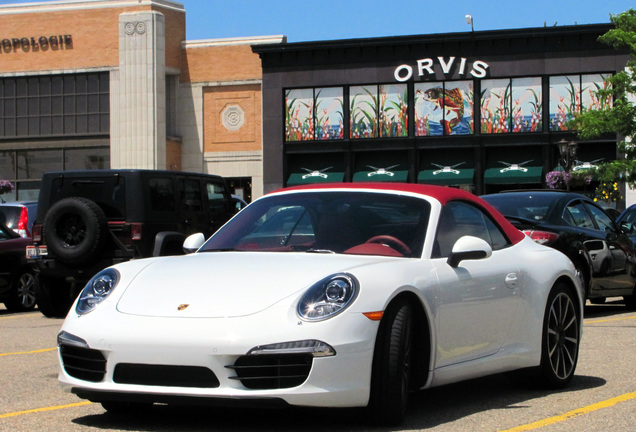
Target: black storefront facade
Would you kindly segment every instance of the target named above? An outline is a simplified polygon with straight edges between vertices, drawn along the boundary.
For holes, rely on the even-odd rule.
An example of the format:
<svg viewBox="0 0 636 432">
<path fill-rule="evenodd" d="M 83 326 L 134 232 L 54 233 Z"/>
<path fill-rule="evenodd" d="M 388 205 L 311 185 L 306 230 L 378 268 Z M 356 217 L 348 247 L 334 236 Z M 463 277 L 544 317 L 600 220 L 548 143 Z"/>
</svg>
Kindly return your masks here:
<svg viewBox="0 0 636 432">
<path fill-rule="evenodd" d="M 612 102 L 598 98 L 596 91 L 604 85 L 604 78 L 624 69 L 628 55 L 598 42 L 597 38 L 611 28 L 609 24 L 590 25 L 299 43 L 254 46 L 253 50 L 261 56 L 263 70 L 263 117 L 264 189 L 268 191 L 284 186 L 322 182 L 394 181 L 439 184 L 459 187 L 480 194 L 509 189 L 545 187 L 545 174 L 566 164 L 559 154 L 558 141 L 574 142 L 578 139 L 566 122 L 582 109 L 598 107 Z M 616 158 L 616 135 L 592 141 L 577 142 L 577 152 L 567 169 L 580 170 L 603 160 Z"/>
</svg>

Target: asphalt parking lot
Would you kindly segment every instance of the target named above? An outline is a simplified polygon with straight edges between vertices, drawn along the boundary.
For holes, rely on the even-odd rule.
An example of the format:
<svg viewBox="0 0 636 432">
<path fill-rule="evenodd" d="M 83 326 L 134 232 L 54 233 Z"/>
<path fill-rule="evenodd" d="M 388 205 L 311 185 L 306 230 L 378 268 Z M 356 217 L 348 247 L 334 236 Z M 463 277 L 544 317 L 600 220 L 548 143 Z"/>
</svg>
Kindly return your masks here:
<svg viewBox="0 0 636 432">
<path fill-rule="evenodd" d="M 43 430 L 74 431 L 106 430 L 111 431 L 251 431 L 256 429 L 278 431 L 361 431 L 365 430 L 436 431 L 578 431 L 636 431 L 636 312 L 627 310 L 622 304 L 611 301 L 603 305 L 588 305 L 585 310 L 584 331 L 576 375 L 566 391 L 549 392 L 518 387 L 499 375 L 429 390 L 415 394 L 412 398 L 407 419 L 400 427 L 388 429 L 370 427 L 359 412 L 350 410 L 322 410 L 294 409 L 278 410 L 234 409 L 156 406 L 148 412 L 129 417 L 119 417 L 106 413 L 99 404 L 91 404 L 61 390 L 57 381 L 58 362 L 55 342 L 62 320 L 45 318 L 37 311 L 26 313 L 9 313 L 0 305 L 0 430 L 21 431 Z"/>
</svg>

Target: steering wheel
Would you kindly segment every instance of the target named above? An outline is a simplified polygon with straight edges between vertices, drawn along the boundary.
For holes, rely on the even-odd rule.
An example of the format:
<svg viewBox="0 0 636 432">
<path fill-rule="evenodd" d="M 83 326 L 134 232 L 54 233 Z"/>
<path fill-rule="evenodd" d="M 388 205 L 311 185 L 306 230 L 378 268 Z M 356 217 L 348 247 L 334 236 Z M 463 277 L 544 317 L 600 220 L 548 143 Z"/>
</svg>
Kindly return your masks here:
<svg viewBox="0 0 636 432">
<path fill-rule="evenodd" d="M 392 236 L 388 235 L 378 235 L 369 239 L 364 243 L 375 243 L 384 244 L 396 250 L 402 254 L 402 255 L 407 256 L 411 254 L 411 250 L 405 243 L 398 239 Z"/>
</svg>

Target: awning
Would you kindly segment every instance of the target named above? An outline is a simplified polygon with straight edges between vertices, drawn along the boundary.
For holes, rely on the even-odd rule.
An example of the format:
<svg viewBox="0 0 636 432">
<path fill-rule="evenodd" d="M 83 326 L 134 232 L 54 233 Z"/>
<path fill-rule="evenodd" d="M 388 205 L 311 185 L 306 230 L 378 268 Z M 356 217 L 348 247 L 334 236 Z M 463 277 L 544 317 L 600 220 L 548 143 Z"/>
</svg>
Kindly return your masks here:
<svg viewBox="0 0 636 432">
<path fill-rule="evenodd" d="M 345 172 L 344 160 L 341 154 L 326 153 L 320 154 L 309 154 L 291 155 L 288 161 L 288 175 L 286 185 L 289 186 L 322 183 L 342 182 L 344 180 Z"/>
<path fill-rule="evenodd" d="M 286 183 L 289 186 L 321 183 L 342 182 L 344 179 L 344 172 L 341 170 L 332 170 L 334 167 L 326 167 L 319 169 L 301 168 L 295 172 L 291 172 Z"/>
<path fill-rule="evenodd" d="M 368 166 L 363 169 L 354 173 L 353 178 L 353 182 L 406 182 L 408 178 L 408 170 L 401 170 L 394 166 L 384 167 Z"/>
<path fill-rule="evenodd" d="M 442 185 L 455 185 L 474 184 L 474 168 L 461 168 L 443 167 L 435 170 L 421 170 L 418 175 L 418 183 L 422 183 Z"/>
<path fill-rule="evenodd" d="M 406 182 L 408 179 L 409 170 L 408 153 L 401 151 L 394 152 L 390 151 L 383 151 L 381 152 L 368 152 L 356 154 L 356 158 L 352 180 L 354 182 Z"/>
<path fill-rule="evenodd" d="M 542 183 L 542 166 L 530 166 L 523 164 L 513 164 L 505 165 L 503 163 L 501 168 L 489 168 L 485 170 L 484 177 L 485 184 L 518 184 Z"/>
<path fill-rule="evenodd" d="M 474 157 L 472 151 L 467 149 L 446 149 L 444 150 L 427 150 L 422 152 L 420 158 L 420 169 L 418 173 L 417 182 L 422 183 L 451 186 L 454 185 L 469 185 L 474 184 Z"/>
</svg>

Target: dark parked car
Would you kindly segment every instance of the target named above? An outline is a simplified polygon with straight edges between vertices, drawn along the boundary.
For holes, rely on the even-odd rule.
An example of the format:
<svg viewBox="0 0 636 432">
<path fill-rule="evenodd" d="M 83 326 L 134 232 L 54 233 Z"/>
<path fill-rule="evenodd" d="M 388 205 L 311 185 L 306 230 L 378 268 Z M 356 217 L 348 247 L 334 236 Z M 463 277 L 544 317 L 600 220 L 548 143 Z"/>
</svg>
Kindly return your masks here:
<svg viewBox="0 0 636 432">
<path fill-rule="evenodd" d="M 624 228 L 619 227 L 594 201 L 582 195 L 568 192 L 544 190 L 540 191 L 517 191 L 486 195 L 482 197 L 507 217 L 511 222 L 537 242 L 550 246 L 566 254 L 575 265 L 580 274 L 587 297 L 594 303 L 603 303 L 607 297 L 622 296 L 630 307 L 636 307 L 636 272 L 635 247 L 628 235 Z"/>
<path fill-rule="evenodd" d="M 34 309 L 36 302 L 34 291 L 34 273 L 33 269 L 26 260 L 25 251 L 27 245 L 31 244 L 31 239 L 27 237 L 22 237 L 4 224 L 0 224 L 0 302 L 3 302 L 8 310 L 13 311 L 24 311 Z"/>
<path fill-rule="evenodd" d="M 36 292 L 39 310 L 46 316 L 53 317 L 65 316 L 74 299 L 93 275 L 106 267 L 132 259 L 166 255 L 183 254 L 183 242 L 190 233 L 201 232 L 208 238 L 235 213 L 229 189 L 222 177 L 207 174 L 170 171 L 131 169 L 51 172 L 43 174 L 38 204 L 38 214 L 33 229 L 34 246 L 29 249 L 28 254 L 37 266 L 39 274 Z"/>
<path fill-rule="evenodd" d="M 10 202 L 0 203 L 0 224 L 4 224 L 8 228 L 12 229 L 23 237 L 32 237 L 32 226 L 36 217 L 37 211 L 37 201 L 18 201 L 16 202 Z"/>
<path fill-rule="evenodd" d="M 630 233 L 629 236 L 636 245 L 636 203 L 626 209 L 617 217 L 616 221 L 619 226 L 625 231 Z"/>
</svg>

